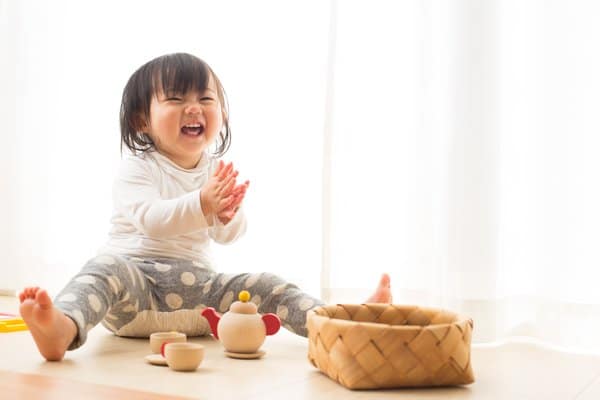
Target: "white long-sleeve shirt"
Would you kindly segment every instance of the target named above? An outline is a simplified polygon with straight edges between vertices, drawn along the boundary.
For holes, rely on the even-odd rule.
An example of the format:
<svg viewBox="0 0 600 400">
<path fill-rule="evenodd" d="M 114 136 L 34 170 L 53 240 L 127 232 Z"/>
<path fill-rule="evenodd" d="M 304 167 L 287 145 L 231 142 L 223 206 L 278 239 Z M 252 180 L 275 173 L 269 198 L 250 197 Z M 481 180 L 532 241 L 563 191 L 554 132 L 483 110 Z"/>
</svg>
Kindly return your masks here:
<svg viewBox="0 0 600 400">
<path fill-rule="evenodd" d="M 179 258 L 195 261 L 211 269 L 210 254 L 210 239 L 222 244 L 231 243 L 245 232 L 246 221 L 241 208 L 233 219 L 225 226 L 216 218 L 212 221 L 207 221 L 202 211 L 200 203 L 200 189 L 206 182 L 216 167 L 217 160 L 210 157 L 205 153 L 196 167 L 188 170 L 178 166 L 169 159 L 155 151 L 124 158 L 113 186 L 113 212 L 108 243 L 99 252 L 142 257 L 146 256 L 157 257 Z"/>
</svg>

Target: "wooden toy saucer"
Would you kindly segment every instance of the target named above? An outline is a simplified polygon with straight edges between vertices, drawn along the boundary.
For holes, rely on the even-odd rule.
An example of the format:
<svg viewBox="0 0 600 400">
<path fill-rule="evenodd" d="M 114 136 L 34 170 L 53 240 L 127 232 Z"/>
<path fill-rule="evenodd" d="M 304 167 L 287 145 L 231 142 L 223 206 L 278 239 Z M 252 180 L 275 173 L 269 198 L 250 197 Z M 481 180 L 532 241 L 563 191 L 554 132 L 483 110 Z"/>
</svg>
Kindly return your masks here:
<svg viewBox="0 0 600 400">
<path fill-rule="evenodd" d="M 225 355 L 232 358 L 239 359 L 257 359 L 262 357 L 265 355 L 265 351 L 259 350 L 259 351 L 252 353 L 241 353 L 225 351 Z"/>
<path fill-rule="evenodd" d="M 149 363 L 153 365 L 163 366 L 167 366 L 167 362 L 165 357 L 164 357 L 160 354 L 151 354 L 146 356 L 145 355 L 145 360 Z"/>
</svg>

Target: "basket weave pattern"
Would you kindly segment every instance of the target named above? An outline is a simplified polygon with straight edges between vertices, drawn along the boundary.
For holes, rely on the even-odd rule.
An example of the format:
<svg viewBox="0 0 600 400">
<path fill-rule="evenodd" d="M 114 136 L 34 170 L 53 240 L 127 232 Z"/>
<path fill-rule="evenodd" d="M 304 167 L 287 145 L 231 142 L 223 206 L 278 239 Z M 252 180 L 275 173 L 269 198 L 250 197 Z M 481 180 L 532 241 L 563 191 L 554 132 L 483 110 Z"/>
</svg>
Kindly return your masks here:
<svg viewBox="0 0 600 400">
<path fill-rule="evenodd" d="M 311 363 L 331 378 L 346 387 L 352 389 L 459 385 L 473 383 L 474 377 L 470 360 L 470 347 L 473 321 L 448 311 L 430 308 L 384 304 L 343 305 L 339 304 L 315 308 L 308 313 L 307 324 L 309 336 L 309 348 L 308 357 Z"/>
</svg>

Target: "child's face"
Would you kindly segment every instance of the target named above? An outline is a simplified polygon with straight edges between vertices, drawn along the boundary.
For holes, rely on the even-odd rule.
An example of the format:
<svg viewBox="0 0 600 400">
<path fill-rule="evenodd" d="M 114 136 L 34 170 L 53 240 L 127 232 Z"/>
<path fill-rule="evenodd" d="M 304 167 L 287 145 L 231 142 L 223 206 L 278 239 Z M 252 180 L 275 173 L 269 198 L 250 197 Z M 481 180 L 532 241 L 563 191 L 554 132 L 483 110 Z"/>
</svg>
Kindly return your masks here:
<svg viewBox="0 0 600 400">
<path fill-rule="evenodd" d="M 160 91 L 153 97 L 150 107 L 150 124 L 146 129 L 153 141 L 158 151 L 183 168 L 189 169 L 196 166 L 204 150 L 211 145 L 220 131 L 223 123 L 222 106 L 219 101 L 215 83 L 211 77 L 205 93 L 190 92 L 183 94 L 166 94 Z"/>
</svg>

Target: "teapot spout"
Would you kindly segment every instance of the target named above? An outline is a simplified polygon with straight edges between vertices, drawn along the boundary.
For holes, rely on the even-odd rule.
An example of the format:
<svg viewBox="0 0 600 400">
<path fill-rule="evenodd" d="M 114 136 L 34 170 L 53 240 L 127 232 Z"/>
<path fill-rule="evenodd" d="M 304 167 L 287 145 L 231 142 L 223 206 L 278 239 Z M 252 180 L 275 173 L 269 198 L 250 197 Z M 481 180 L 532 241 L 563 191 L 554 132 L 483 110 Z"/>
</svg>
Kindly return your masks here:
<svg viewBox="0 0 600 400">
<path fill-rule="evenodd" d="M 209 323 L 213 335 L 216 339 L 220 339 L 218 337 L 217 328 L 218 322 L 219 324 L 220 317 L 216 311 L 213 307 L 206 307 L 201 313 L 201 315 L 207 319 Z"/>
</svg>

